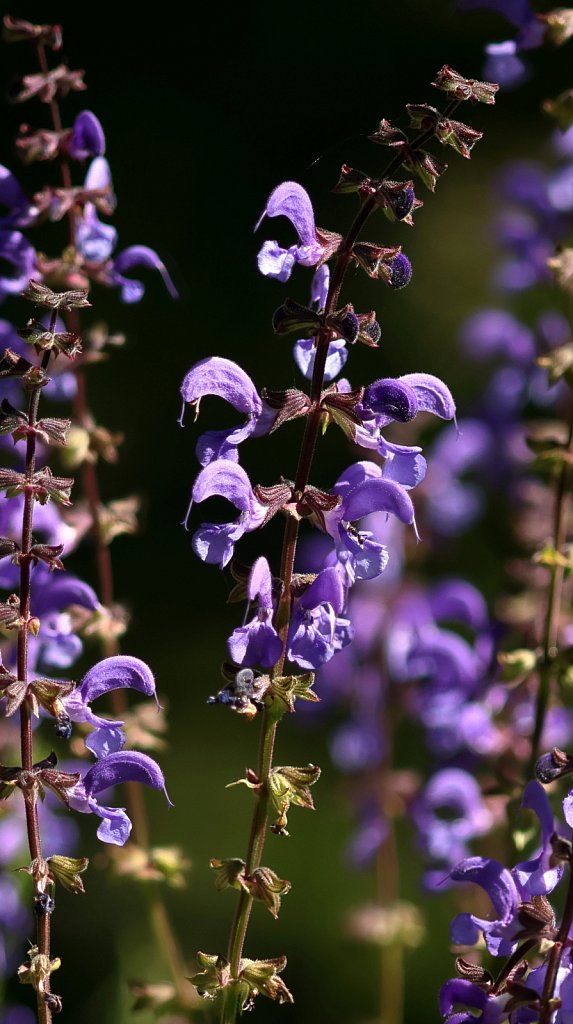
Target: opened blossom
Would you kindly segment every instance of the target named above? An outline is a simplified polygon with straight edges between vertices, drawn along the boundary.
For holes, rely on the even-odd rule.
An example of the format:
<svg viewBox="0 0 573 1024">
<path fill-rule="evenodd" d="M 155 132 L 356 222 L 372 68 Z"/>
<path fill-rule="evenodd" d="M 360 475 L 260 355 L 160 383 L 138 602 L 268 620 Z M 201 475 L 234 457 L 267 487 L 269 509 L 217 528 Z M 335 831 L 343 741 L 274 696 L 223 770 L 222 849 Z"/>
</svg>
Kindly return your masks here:
<svg viewBox="0 0 573 1024">
<path fill-rule="evenodd" d="M 127 271 L 139 268 L 149 269 L 158 271 L 170 295 L 175 299 L 178 293 L 165 266 L 156 252 L 147 246 L 133 245 L 112 256 L 117 243 L 117 229 L 99 219 L 95 204 L 87 201 L 84 206 L 82 215 L 76 222 L 76 246 L 79 253 L 87 263 L 96 265 L 90 269 L 99 282 L 107 286 L 120 288 L 122 301 L 129 304 L 140 302 L 146 289 L 142 282 L 125 275 Z M 109 164 L 103 156 L 98 156 L 91 163 L 84 182 L 85 190 L 102 190 L 112 195 L 112 179 Z"/>
<path fill-rule="evenodd" d="M 258 268 L 263 275 L 285 282 L 290 278 L 295 263 L 308 267 L 316 266 L 322 257 L 324 250 L 317 237 L 313 210 L 310 198 L 304 188 L 295 182 L 287 181 L 275 188 L 269 197 L 264 210 L 256 225 L 256 231 L 265 217 L 273 218 L 279 216 L 285 216 L 296 229 L 299 237 L 299 244 L 292 245 L 287 249 L 282 248 L 277 241 L 268 241 L 264 243 L 257 257 Z"/>
<path fill-rule="evenodd" d="M 202 398 L 209 396 L 221 397 L 246 417 L 244 424 L 238 427 L 217 431 L 206 431 L 197 441 L 196 452 L 199 462 L 204 466 L 218 459 L 238 460 L 238 444 L 264 428 L 263 403 L 250 377 L 233 361 L 219 357 L 208 357 L 195 364 L 184 378 L 180 390 L 184 403 L 179 422 L 182 426 L 186 403 L 192 406 L 197 419 Z"/>
<path fill-rule="evenodd" d="M 351 586 L 357 579 L 373 579 L 383 571 L 388 561 L 388 549 L 369 531 L 360 531 L 353 524 L 373 512 L 383 512 L 394 515 L 404 524 L 415 525 L 414 507 L 406 490 L 394 481 L 383 479 L 383 469 L 374 463 L 365 461 L 353 464 L 340 477 L 332 489 L 333 494 L 341 496 L 341 503 L 334 510 L 324 513 L 324 524 L 326 531 L 335 542 L 336 557 L 347 586 Z"/>
<path fill-rule="evenodd" d="M 200 503 L 210 497 L 217 496 L 225 498 L 239 510 L 240 514 L 238 518 L 230 522 L 221 524 L 213 523 L 202 524 L 194 534 L 192 544 L 195 552 L 201 560 L 224 568 L 232 557 L 235 543 L 246 533 L 258 528 L 263 524 L 268 510 L 255 497 L 252 486 L 244 469 L 239 465 L 227 459 L 219 459 L 204 467 L 194 482 L 189 512 L 193 503 Z"/>
<path fill-rule="evenodd" d="M 233 631 L 227 643 L 230 656 L 235 663 L 242 666 L 260 665 L 265 668 L 270 668 L 279 660 L 282 650 L 282 643 L 273 623 L 274 608 L 271 572 L 266 558 L 260 556 L 253 564 L 247 584 L 247 597 L 250 602 L 257 600 L 257 613 L 251 621 Z"/>
<path fill-rule="evenodd" d="M 125 744 L 125 736 L 122 729 L 124 722 L 117 720 L 111 720 L 94 714 L 91 707 L 93 701 L 114 690 L 129 688 L 139 692 L 146 696 L 155 696 L 155 681 L 152 673 L 148 666 L 138 658 L 124 655 L 118 655 L 103 660 L 95 664 L 85 675 L 78 686 L 62 701 L 65 712 L 73 722 L 89 724 L 94 729 L 86 739 L 86 745 L 98 758 L 122 749 Z"/>
<path fill-rule="evenodd" d="M 346 646 L 352 639 L 353 631 L 349 619 L 341 617 L 344 610 L 346 594 L 339 574 L 334 567 L 324 570 L 294 603 L 287 641 L 287 658 L 305 669 L 315 669 L 331 659 L 336 651 Z"/>
<path fill-rule="evenodd" d="M 121 783 L 132 782 L 142 783 L 154 789 L 163 791 L 168 800 L 163 774 L 157 763 L 147 755 L 131 750 L 111 753 L 95 763 L 69 792 L 69 800 L 71 808 L 82 813 L 94 813 L 102 819 L 96 834 L 101 841 L 122 846 L 128 839 L 132 828 L 132 824 L 125 808 L 106 806 L 98 802 L 98 795 Z"/>
</svg>

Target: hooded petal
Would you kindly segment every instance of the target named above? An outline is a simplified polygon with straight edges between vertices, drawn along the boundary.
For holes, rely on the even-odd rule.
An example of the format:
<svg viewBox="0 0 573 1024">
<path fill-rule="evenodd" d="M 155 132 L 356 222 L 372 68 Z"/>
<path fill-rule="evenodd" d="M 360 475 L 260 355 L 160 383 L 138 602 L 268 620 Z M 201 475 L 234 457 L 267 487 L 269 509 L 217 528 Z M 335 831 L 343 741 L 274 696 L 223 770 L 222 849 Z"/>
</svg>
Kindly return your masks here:
<svg viewBox="0 0 573 1024">
<path fill-rule="evenodd" d="M 286 181 L 273 190 L 269 197 L 265 208 L 254 229 L 257 230 L 265 216 L 271 217 L 284 216 L 288 218 L 296 229 L 303 244 L 310 245 L 316 243 L 316 233 L 313 209 L 309 195 L 303 187 L 296 182 Z"/>
<path fill-rule="evenodd" d="M 325 262 L 317 271 L 314 275 L 311 284 L 311 302 L 315 304 L 318 310 L 324 309 L 326 303 L 330 281 L 330 271 L 328 266 Z"/>
<path fill-rule="evenodd" d="M 343 519 L 353 522 L 372 512 L 380 511 L 395 514 L 404 524 L 412 524 L 414 520 L 414 508 L 411 500 L 405 489 L 393 481 L 381 478 L 366 480 L 363 484 L 353 490 L 343 505 Z"/>
<path fill-rule="evenodd" d="M 21 293 L 27 286 L 30 279 L 36 276 L 36 253 L 34 248 L 22 234 L 18 231 L 7 229 L 0 229 L 0 258 L 13 267 L 13 274 L 9 277 L 1 271 L 0 276 L 0 302 L 8 295 Z"/>
<path fill-rule="evenodd" d="M 403 375 L 399 380 L 413 389 L 417 399 L 419 411 L 427 411 L 445 420 L 454 419 L 456 408 L 451 393 L 445 384 L 438 378 L 430 374 L 418 373 Z"/>
<path fill-rule="evenodd" d="M 536 857 L 516 865 L 512 872 L 519 884 L 531 896 L 546 895 L 554 889 L 562 877 L 563 871 L 563 864 L 551 865 L 552 853 L 551 838 L 556 831 L 553 813 L 546 793 L 542 785 L 537 780 L 531 780 L 525 788 L 522 800 L 522 807 L 533 811 L 539 820 L 542 836 L 542 848 Z"/>
<path fill-rule="evenodd" d="M 189 404 L 198 404 L 203 396 L 210 395 L 221 397 L 238 411 L 250 416 L 259 416 L 262 411 L 262 401 L 250 377 L 233 361 L 219 357 L 208 357 L 194 365 L 184 378 L 180 391 L 184 401 Z"/>
<path fill-rule="evenodd" d="M 250 602 L 258 598 L 260 606 L 268 610 L 272 608 L 272 578 L 268 561 L 265 557 L 261 556 L 253 563 L 247 585 L 247 596 Z"/>
<path fill-rule="evenodd" d="M 112 690 L 126 688 L 134 689 L 146 696 L 155 696 L 155 681 L 152 672 L 144 662 L 137 658 L 125 655 L 119 655 L 107 658 L 94 665 L 84 676 L 78 688 L 85 702 L 90 703 L 102 695 Z"/>
<path fill-rule="evenodd" d="M 199 503 L 213 496 L 220 496 L 226 498 L 238 509 L 242 512 L 249 512 L 259 504 L 255 499 L 250 481 L 246 472 L 241 466 L 223 458 L 211 463 L 202 470 L 197 477 L 193 486 L 192 495 L 193 502 Z"/>
<path fill-rule="evenodd" d="M 498 916 L 497 920 L 485 920 L 469 914 L 459 914 L 452 923 L 451 934 L 452 942 L 456 944 L 471 944 L 477 940 L 479 929 L 483 932 L 487 947 L 492 955 L 506 955 L 513 950 L 512 927 L 516 923 L 516 916 L 519 900 L 518 890 L 510 873 L 497 861 L 489 858 L 473 857 L 462 861 L 450 873 L 451 878 L 456 881 L 476 883 L 488 894 Z"/>
<path fill-rule="evenodd" d="M 126 782 L 136 782 L 145 784 L 157 790 L 165 790 L 165 782 L 163 774 L 157 762 L 147 755 L 133 750 L 114 753 L 96 762 L 88 771 L 82 780 L 85 793 L 88 798 L 119 784 Z"/>
<path fill-rule="evenodd" d="M 343 611 L 345 600 L 345 591 L 338 572 L 335 567 L 329 567 L 321 572 L 313 582 L 304 592 L 299 599 L 300 606 L 306 609 L 311 610 L 324 603 L 330 604 L 337 615 Z"/>
<path fill-rule="evenodd" d="M 103 155 L 105 151 L 105 136 L 100 121 L 91 111 L 86 110 L 77 115 L 73 124 L 71 136 L 67 144 L 67 148 L 71 157 L 76 160 L 82 160 Z"/>
</svg>

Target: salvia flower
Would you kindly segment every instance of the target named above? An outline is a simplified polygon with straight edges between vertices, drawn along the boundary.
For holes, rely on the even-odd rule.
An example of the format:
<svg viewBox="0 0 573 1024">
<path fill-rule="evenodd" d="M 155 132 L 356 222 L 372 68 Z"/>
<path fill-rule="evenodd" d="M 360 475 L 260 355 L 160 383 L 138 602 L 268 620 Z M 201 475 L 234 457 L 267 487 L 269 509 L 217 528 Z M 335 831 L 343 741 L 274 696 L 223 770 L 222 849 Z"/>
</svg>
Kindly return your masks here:
<svg viewBox="0 0 573 1024">
<path fill-rule="evenodd" d="M 310 198 L 304 188 L 295 182 L 287 181 L 276 187 L 269 197 L 265 208 L 256 225 L 255 230 L 259 227 L 264 217 L 284 216 L 291 221 L 299 236 L 299 244 L 291 246 L 287 249 L 280 247 L 277 241 L 268 241 L 264 243 L 257 257 L 258 268 L 263 275 L 285 282 L 290 278 L 294 265 L 298 263 L 306 267 L 315 266 L 322 258 L 324 250 L 317 237 L 313 210 Z"/>
<path fill-rule="evenodd" d="M 491 858 L 473 857 L 461 861 L 449 874 L 454 881 L 477 883 L 488 895 L 498 916 L 495 920 L 481 918 L 467 913 L 458 914 L 454 919 L 451 926 L 451 941 L 457 945 L 475 945 L 482 931 L 488 951 L 495 956 L 509 956 L 514 951 L 516 944 L 515 938 L 521 927 L 517 917 L 519 894 L 517 886 L 510 872 L 497 861 Z"/>
<path fill-rule="evenodd" d="M 220 431 L 209 431 L 200 436 L 197 443 L 196 452 L 199 462 L 204 466 L 218 459 L 227 459 L 238 462 L 238 445 L 254 433 L 263 410 L 263 403 L 252 380 L 239 365 L 232 361 L 221 357 L 207 357 L 194 365 L 184 378 L 180 391 L 184 404 L 179 423 L 183 424 L 185 403 L 191 405 L 197 419 L 201 400 L 204 396 L 211 395 L 222 398 L 247 418 L 242 426 Z"/>
<path fill-rule="evenodd" d="M 66 145 L 67 153 L 74 159 L 80 161 L 95 157 L 102 156 L 105 152 L 106 145 L 104 132 L 99 119 L 90 111 L 86 110 L 79 113 L 74 121 L 71 133 Z"/>
<path fill-rule="evenodd" d="M 97 831 L 97 835 L 100 841 L 123 846 L 131 833 L 132 824 L 124 808 L 99 805 L 97 795 L 116 785 L 127 782 L 143 783 L 157 790 L 163 790 L 168 800 L 163 774 L 156 762 L 145 754 L 131 750 L 112 753 L 93 764 L 83 777 L 69 792 L 69 800 L 71 808 L 82 813 L 93 813 L 103 819 Z"/>
<path fill-rule="evenodd" d="M 199 503 L 214 495 L 228 499 L 240 512 L 239 518 L 228 523 L 220 524 L 211 523 L 204 524 L 195 532 L 192 543 L 193 549 L 201 560 L 224 568 L 232 557 L 235 543 L 245 533 L 256 529 L 262 525 L 267 515 L 267 508 L 257 500 L 247 474 L 242 467 L 227 459 L 219 459 L 210 463 L 200 472 L 193 485 L 190 509 L 193 503 Z"/>
<path fill-rule="evenodd" d="M 139 267 L 158 271 L 170 295 L 177 299 L 178 293 L 164 264 L 156 252 L 147 246 L 132 245 L 113 257 L 113 253 L 117 242 L 117 232 L 114 227 L 99 220 L 94 202 L 86 202 L 76 227 L 76 249 L 88 265 L 89 272 L 99 283 L 112 287 L 120 287 L 122 300 L 128 304 L 140 302 L 145 292 L 145 286 L 141 281 L 125 276 L 125 272 Z M 85 190 L 100 190 L 113 196 L 111 171 L 107 160 L 102 156 L 97 156 L 88 169 L 84 184 Z"/>
<path fill-rule="evenodd" d="M 282 642 L 272 622 L 274 608 L 273 604 L 272 579 L 269 566 L 265 557 L 259 557 L 252 566 L 247 585 L 247 595 L 249 602 L 257 600 L 258 608 L 256 615 L 250 622 L 234 630 L 228 641 L 228 648 L 230 656 L 235 663 L 242 666 L 259 665 L 266 668 L 272 667 L 278 660 L 282 651 Z"/>
<path fill-rule="evenodd" d="M 352 640 L 352 628 L 349 620 L 340 617 L 345 605 L 345 590 L 338 572 L 333 566 L 322 571 L 303 594 L 295 600 L 287 641 L 287 655 L 290 661 L 294 662 L 304 669 L 315 669 L 331 659 L 336 651 L 347 645 Z"/>
<path fill-rule="evenodd" d="M 523 890 L 531 896 L 546 895 L 554 889 L 561 879 L 563 872 L 563 864 L 552 864 L 553 850 L 551 840 L 556 831 L 554 818 L 548 798 L 543 788 L 538 781 L 532 780 L 526 785 L 522 800 L 522 807 L 534 811 L 539 821 L 542 834 L 542 847 L 537 856 L 527 861 L 517 864 L 512 873 Z"/>
<path fill-rule="evenodd" d="M 65 712 L 73 722 L 86 723 L 94 727 L 94 731 L 86 738 L 86 746 L 99 758 L 122 749 L 125 744 L 125 736 L 121 728 L 124 722 L 103 718 L 93 713 L 91 705 L 97 698 L 113 690 L 127 688 L 133 689 L 147 696 L 155 696 L 155 682 L 152 672 L 144 662 L 132 656 L 118 655 L 100 661 L 89 670 L 74 691 L 62 700 Z"/>
<path fill-rule="evenodd" d="M 406 525 L 415 525 L 414 507 L 406 490 L 394 481 L 384 479 L 382 469 L 374 463 L 365 461 L 353 464 L 340 477 L 332 489 L 342 500 L 338 507 L 324 514 L 325 529 L 335 542 L 337 559 L 345 578 L 346 585 L 350 586 L 358 579 L 373 579 L 383 571 L 388 561 L 387 548 L 368 532 L 357 530 L 353 523 L 374 512 L 383 512 L 394 515 Z"/>
</svg>

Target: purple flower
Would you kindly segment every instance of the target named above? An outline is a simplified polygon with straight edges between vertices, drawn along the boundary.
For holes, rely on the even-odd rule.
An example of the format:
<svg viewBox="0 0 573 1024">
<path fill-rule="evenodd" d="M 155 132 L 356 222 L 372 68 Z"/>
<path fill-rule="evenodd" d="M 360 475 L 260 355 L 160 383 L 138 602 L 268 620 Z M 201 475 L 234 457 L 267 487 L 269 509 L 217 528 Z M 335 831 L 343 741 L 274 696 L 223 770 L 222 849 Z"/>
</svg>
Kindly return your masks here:
<svg viewBox="0 0 573 1024">
<path fill-rule="evenodd" d="M 508 1018 L 504 1008 L 511 997 L 507 992 L 501 995 L 492 994 L 482 987 L 463 978 L 454 978 L 445 983 L 440 990 L 439 1001 L 440 1012 L 447 1020 L 447 1024 L 474 1024 L 478 1022 L 482 1024 L 500 1024 Z M 472 1011 L 451 1013 L 456 1005 L 462 1005 L 480 1011 L 477 1015 Z"/>
<path fill-rule="evenodd" d="M 324 250 L 317 237 L 311 200 L 304 188 L 295 182 L 287 181 L 278 186 L 270 195 L 265 208 L 255 227 L 256 231 L 265 217 L 286 216 L 298 232 L 300 244 L 291 246 L 288 250 L 281 248 L 276 241 L 268 241 L 264 243 L 257 257 L 258 268 L 262 274 L 284 282 L 289 279 L 295 262 L 307 267 L 315 266 L 322 257 Z"/>
<path fill-rule="evenodd" d="M 104 694 L 116 689 L 131 688 L 147 696 L 155 696 L 155 680 L 149 667 L 141 660 L 130 656 L 118 655 L 103 660 L 94 665 L 86 674 L 76 689 L 62 701 L 66 712 L 72 721 L 94 726 L 94 730 L 88 737 L 85 745 L 99 758 L 122 749 L 125 743 L 125 736 L 121 728 L 124 722 L 100 717 L 91 712 L 91 703 Z"/>
<path fill-rule="evenodd" d="M 489 9 L 498 13 L 519 30 L 517 39 L 490 44 L 485 48 L 488 56 L 483 72 L 487 80 L 497 82 L 505 88 L 515 88 L 529 77 L 528 68 L 517 55 L 520 51 L 539 47 L 543 41 L 546 27 L 533 10 L 528 0 L 457 0 L 458 9 L 465 11 L 483 9 Z"/>
<path fill-rule="evenodd" d="M 69 793 L 71 807 L 82 813 L 96 813 L 102 820 L 96 834 L 101 841 L 123 846 L 131 833 L 132 824 L 124 808 L 119 808 L 100 805 L 97 800 L 97 795 L 120 783 L 131 782 L 143 783 L 157 790 L 163 790 L 167 798 L 163 773 L 155 761 L 145 754 L 130 750 L 112 753 L 95 763 Z"/>
<path fill-rule="evenodd" d="M 247 595 L 249 602 L 256 599 L 258 603 L 257 614 L 249 623 L 234 630 L 227 642 L 230 657 L 235 663 L 242 666 L 260 665 L 266 668 L 272 667 L 279 660 L 282 650 L 282 644 L 279 636 L 272 623 L 273 611 L 272 578 L 266 557 L 259 557 L 252 566 L 247 585 Z"/>
<path fill-rule="evenodd" d="M 556 832 L 555 821 L 548 798 L 545 791 L 538 781 L 532 780 L 526 785 L 522 800 L 522 807 L 534 811 L 539 821 L 542 834 L 542 848 L 538 855 L 534 858 L 516 865 L 512 873 L 523 890 L 531 896 L 546 895 L 554 889 L 563 875 L 563 865 L 558 863 L 555 867 L 551 865 L 552 855 L 551 837 Z"/>
<path fill-rule="evenodd" d="M 5 166 L 0 165 L 0 207 L 7 210 L 0 219 L 0 228 L 7 229 L 18 227 L 26 227 L 32 222 L 37 213 L 37 209 L 31 205 L 29 199 L 16 178 Z"/>
<path fill-rule="evenodd" d="M 246 532 L 250 532 L 263 524 L 268 510 L 256 498 L 247 475 L 242 467 L 226 459 L 220 459 L 210 463 L 200 472 L 193 485 L 192 496 L 187 518 L 193 503 L 199 503 L 213 496 L 221 496 L 231 502 L 241 513 L 237 520 L 222 524 L 203 524 L 194 534 L 192 543 L 193 549 L 200 559 L 211 564 L 219 564 L 220 568 L 224 568 L 232 557 L 235 543 Z"/>
<path fill-rule="evenodd" d="M 352 524 L 373 512 L 384 512 L 395 515 L 402 523 L 415 525 L 414 508 L 406 490 L 394 481 L 383 478 L 383 470 L 374 463 L 365 461 L 354 464 L 343 473 L 332 489 L 333 493 L 341 495 L 342 501 L 338 507 L 324 515 L 325 529 L 335 541 L 337 558 L 346 578 L 346 585 L 351 586 L 356 579 L 373 579 L 383 571 L 388 561 L 388 552 L 386 546 L 378 541 L 371 533 L 357 530 Z"/>
<path fill-rule="evenodd" d="M 11 276 L 0 274 L 0 303 L 4 300 L 7 295 L 18 294 L 26 288 L 31 278 L 39 276 L 36 271 L 36 256 L 35 249 L 20 232 L 9 228 L 0 228 L 0 258 L 14 269 Z"/>
<path fill-rule="evenodd" d="M 228 459 L 234 462 L 238 461 L 237 445 L 254 433 L 263 410 L 263 404 L 252 380 L 236 363 L 222 357 L 208 357 L 193 366 L 184 378 L 180 391 L 184 403 L 179 421 L 182 426 L 186 402 L 193 407 L 196 419 L 199 413 L 200 401 L 205 395 L 213 395 L 222 398 L 247 417 L 243 426 L 220 431 L 209 431 L 202 435 L 197 442 L 196 451 L 199 462 L 204 466 L 218 459 Z"/>
<path fill-rule="evenodd" d="M 114 227 L 99 221 L 94 203 L 88 202 L 84 205 L 83 216 L 78 221 L 76 229 L 76 246 L 81 256 L 89 263 L 100 264 L 95 275 L 99 282 L 110 287 L 121 287 L 121 299 L 128 304 L 139 302 L 144 295 L 145 287 L 142 282 L 125 276 L 124 272 L 139 267 L 157 270 L 160 274 L 169 293 L 173 298 L 177 298 L 178 293 L 165 266 L 155 251 L 146 246 L 136 245 L 128 247 L 113 259 L 111 257 L 117 243 L 117 232 Z M 90 164 L 83 187 L 89 189 L 112 189 L 112 179 L 108 162 L 103 156 L 99 156 Z"/>
<path fill-rule="evenodd" d="M 332 658 L 335 652 L 350 643 L 352 636 L 352 628 L 348 619 L 340 618 L 345 602 L 345 591 L 339 574 L 336 568 L 332 567 L 322 571 L 304 593 L 295 601 L 287 639 L 287 655 L 290 661 L 294 662 L 304 669 L 315 669 Z"/>
<path fill-rule="evenodd" d="M 489 952 L 495 956 L 510 956 L 516 946 L 514 939 L 521 926 L 517 918 L 519 895 L 515 882 L 510 872 L 494 859 L 478 857 L 473 857 L 462 861 L 449 874 L 454 881 L 471 882 L 479 885 L 489 896 L 498 917 L 494 920 L 482 919 L 467 913 L 458 914 L 454 919 L 451 926 L 451 941 L 457 945 L 472 945 L 477 942 L 481 930 Z"/>
<path fill-rule="evenodd" d="M 85 110 L 79 113 L 74 121 L 71 135 L 67 143 L 67 150 L 71 158 L 80 161 L 93 157 L 97 157 L 105 154 L 105 138 L 101 124 L 97 117 L 90 111 Z"/>
<path fill-rule="evenodd" d="M 469 773 L 457 768 L 447 768 L 435 773 L 412 807 L 412 816 L 417 828 L 419 841 L 425 853 L 433 860 L 450 867 L 468 855 L 468 843 L 474 838 L 486 834 L 492 823 L 491 815 L 484 804 L 479 784 Z"/>
<path fill-rule="evenodd" d="M 386 479 L 395 481 L 410 490 L 424 479 L 426 471 L 426 463 L 419 446 L 407 446 L 389 442 L 380 434 L 381 428 L 395 421 L 406 422 L 412 419 L 420 412 L 429 412 L 443 419 L 455 419 L 455 405 L 449 389 L 439 378 L 426 374 L 409 374 L 399 378 L 383 378 L 366 387 L 360 413 L 363 424 L 356 429 L 356 443 L 362 447 L 377 451 L 385 460 L 383 474 Z"/>
</svg>

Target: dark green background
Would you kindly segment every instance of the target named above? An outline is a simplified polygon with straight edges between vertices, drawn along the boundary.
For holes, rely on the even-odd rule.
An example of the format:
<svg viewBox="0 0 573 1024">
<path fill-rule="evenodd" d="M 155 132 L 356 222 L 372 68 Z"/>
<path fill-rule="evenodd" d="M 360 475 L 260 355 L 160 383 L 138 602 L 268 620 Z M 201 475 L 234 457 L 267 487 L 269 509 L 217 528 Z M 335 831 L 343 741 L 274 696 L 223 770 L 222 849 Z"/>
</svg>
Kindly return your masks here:
<svg viewBox="0 0 573 1024">
<path fill-rule="evenodd" d="M 180 525 L 196 469 L 192 417 L 182 432 L 177 425 L 180 379 L 195 361 L 212 353 L 237 360 L 260 387 L 282 388 L 298 382 L 288 342 L 272 336 L 270 315 L 286 294 L 306 302 L 309 274 L 298 270 L 286 287 L 257 275 L 255 256 L 264 237 L 290 238 L 288 224 L 266 224 L 256 237 L 251 230 L 272 187 L 292 177 L 310 190 L 319 225 L 344 232 L 355 211 L 355 199 L 330 195 L 342 161 L 375 172 L 385 155 L 364 138 L 385 117 L 400 121 L 405 102 L 438 102 L 430 83 L 442 63 L 479 77 L 483 42 L 512 33 L 495 14 L 457 14 L 450 2 L 291 3 L 209 4 L 179 14 L 173 4 L 156 5 L 151 14 L 135 4 L 27 5 L 11 12 L 32 19 L 64 21 L 64 53 L 72 67 L 85 67 L 89 91 L 63 102 L 64 121 L 88 106 L 103 122 L 118 201 L 119 248 L 140 242 L 158 249 L 181 290 L 181 301 L 170 303 L 159 281 L 149 275 L 146 299 L 137 307 L 121 307 L 115 294 L 95 291 L 93 315 L 128 334 L 129 345 L 90 372 L 90 400 L 99 422 L 126 433 L 120 465 L 101 472 L 106 499 L 137 491 L 145 496 L 144 532 L 114 543 L 117 596 L 128 604 L 134 619 L 124 649 L 149 661 L 170 707 L 172 749 L 163 761 L 175 809 L 168 811 L 158 795 L 148 801 L 157 843 L 180 843 L 193 861 L 187 892 L 174 894 L 170 904 L 185 954 L 225 949 L 235 896 L 215 893 L 208 857 L 243 855 L 251 803 L 247 790 L 223 788 L 256 759 L 257 725 L 205 705 L 205 696 L 217 690 L 226 637 L 237 621 L 237 608 L 225 605 L 229 576 L 198 562 Z M 351 272 L 344 297 L 360 309 L 376 308 L 384 331 L 380 351 L 353 350 L 347 369 L 354 383 L 417 370 L 438 374 L 450 383 L 461 411 L 479 389 L 481 368 L 464 362 L 456 347 L 456 331 L 466 312 L 488 297 L 494 256 L 488 228 L 491 177 L 505 158 L 537 156 L 549 131 L 539 101 L 570 86 L 567 51 L 534 55 L 535 77 L 520 93 L 502 95 L 495 108 L 470 107 L 459 116 L 486 133 L 470 164 L 448 151 L 449 168 L 434 197 L 417 188 L 425 203 L 412 230 L 378 217 L 365 236 L 388 245 L 402 243 L 415 268 L 411 286 L 398 294 Z M 267 862 L 294 883 L 278 924 L 260 909 L 254 915 L 246 952 L 254 956 L 287 953 L 296 1007 L 282 1008 L 259 1001 L 259 1020 L 362 1022 L 376 1017 L 378 954 L 346 938 L 344 914 L 374 891 L 373 878 L 348 871 L 343 852 L 352 827 L 344 785 L 329 764 L 325 733 L 289 722 L 281 731 L 278 762 L 322 764 L 314 814 L 293 812 L 291 840 L 269 839 Z M 92 871 L 85 898 L 63 897 L 54 920 L 54 948 L 65 961 L 56 986 L 66 1001 L 63 1020 L 91 1024 L 128 1024 L 130 1004 L 118 977 L 164 977 L 137 891 Z M 427 904 L 427 943 L 408 959 L 406 1021 L 435 1021 L 437 986 L 452 970 L 447 937 L 448 902 L 439 898 Z M 492 596 L 501 574 L 491 535 L 475 530 L 470 544 L 441 548 L 432 568 L 449 572 L 476 565 L 478 580 Z M 299 425 L 290 423 L 275 440 L 255 442 L 243 455 L 253 479 L 266 483 L 293 472 Z M 327 487 L 351 458 L 337 436 L 328 434 L 314 480 Z M 10 141 L 21 118 L 40 125 L 47 112 L 34 103 L 5 114 L 2 159 L 15 167 Z M 405 862 L 404 895 L 416 900 L 419 868 L 407 829 L 402 837 Z M 6 84 L 15 71 L 35 70 L 33 54 L 20 46 L 3 49 Z M 242 557 L 262 550 L 276 560 L 280 539 L 279 522 L 245 546 Z M 220 405 L 203 403 L 202 427 L 222 422 Z M 95 821 L 88 821 L 82 852 L 95 853 Z M 94 581 L 88 550 L 74 565 Z M 4 315 L 25 316 L 12 302 Z"/>
</svg>

